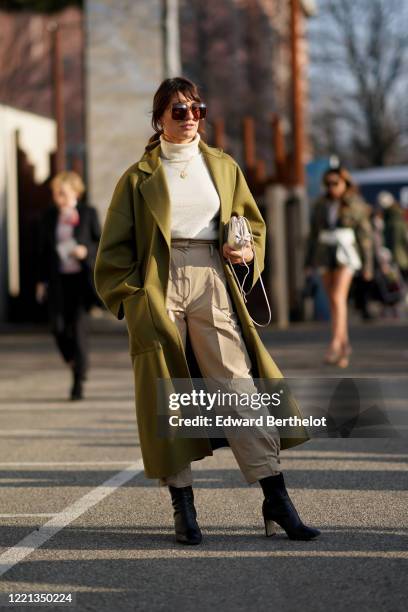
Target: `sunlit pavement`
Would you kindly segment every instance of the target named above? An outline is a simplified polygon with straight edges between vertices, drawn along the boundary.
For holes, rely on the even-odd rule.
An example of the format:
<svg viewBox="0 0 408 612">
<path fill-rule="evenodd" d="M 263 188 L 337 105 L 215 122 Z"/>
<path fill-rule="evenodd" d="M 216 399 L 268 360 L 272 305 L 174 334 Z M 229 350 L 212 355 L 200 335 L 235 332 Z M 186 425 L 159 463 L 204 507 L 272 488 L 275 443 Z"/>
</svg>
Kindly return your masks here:
<svg viewBox="0 0 408 612">
<path fill-rule="evenodd" d="M 407 598 L 407 439 L 319 439 L 282 453 L 282 465 L 290 493 L 303 519 L 323 531 L 318 541 L 292 542 L 282 533 L 265 539 L 261 513 L 262 494 L 258 486 L 246 486 L 229 449 L 217 450 L 213 457 L 194 464 L 196 504 L 204 537 L 202 546 L 187 548 L 174 543 L 169 492 L 143 477 L 135 418 L 132 373 L 124 325 L 111 322 L 108 333 L 99 333 L 104 321 L 95 324 L 92 339 L 92 367 L 83 402 L 68 402 L 70 378 L 47 333 L 3 331 L 1 338 L 0 403 L 0 591 L 5 592 L 75 592 L 77 610 L 215 610 L 349 610 L 405 610 Z M 261 331 L 265 343 L 286 376 L 408 376 L 408 322 L 393 320 L 360 323 L 355 319 L 351 331 L 354 350 L 350 367 L 342 371 L 320 364 L 329 337 L 326 323 L 299 324 L 286 331 Z"/>
</svg>

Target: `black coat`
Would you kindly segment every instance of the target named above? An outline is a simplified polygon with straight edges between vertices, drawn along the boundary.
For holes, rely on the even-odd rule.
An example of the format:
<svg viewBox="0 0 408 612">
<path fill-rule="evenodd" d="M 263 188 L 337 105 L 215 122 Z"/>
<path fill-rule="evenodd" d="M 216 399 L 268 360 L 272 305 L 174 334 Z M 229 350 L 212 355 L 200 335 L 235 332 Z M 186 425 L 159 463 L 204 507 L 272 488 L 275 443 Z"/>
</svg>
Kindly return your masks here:
<svg viewBox="0 0 408 612">
<path fill-rule="evenodd" d="M 44 212 L 39 220 L 37 235 L 36 282 L 44 282 L 48 284 L 48 300 L 49 314 L 53 320 L 62 311 L 62 305 L 61 278 L 59 270 L 60 258 L 56 249 L 56 229 L 59 211 L 56 205 L 51 205 Z M 96 208 L 87 204 L 83 199 L 77 205 L 80 221 L 78 225 L 74 227 L 74 232 L 73 236 L 79 244 L 86 246 L 88 251 L 86 258 L 79 261 L 81 265 L 82 283 L 81 282 L 83 302 L 87 311 L 95 304 L 101 304 L 94 286 L 93 273 L 97 251 L 101 234 L 101 226 Z"/>
</svg>

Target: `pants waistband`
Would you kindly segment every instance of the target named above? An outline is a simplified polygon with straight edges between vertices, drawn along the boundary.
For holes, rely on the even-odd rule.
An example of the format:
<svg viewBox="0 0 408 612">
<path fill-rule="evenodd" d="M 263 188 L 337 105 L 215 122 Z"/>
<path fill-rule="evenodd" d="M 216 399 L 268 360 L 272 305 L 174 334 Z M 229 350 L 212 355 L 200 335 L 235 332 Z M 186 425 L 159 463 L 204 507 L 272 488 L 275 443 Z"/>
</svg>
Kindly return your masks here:
<svg viewBox="0 0 408 612">
<path fill-rule="evenodd" d="M 175 239 L 171 239 L 171 245 L 178 246 L 192 246 L 206 244 L 211 244 L 217 246 L 218 246 L 218 240 L 216 239 L 205 239 L 173 238 Z"/>
</svg>

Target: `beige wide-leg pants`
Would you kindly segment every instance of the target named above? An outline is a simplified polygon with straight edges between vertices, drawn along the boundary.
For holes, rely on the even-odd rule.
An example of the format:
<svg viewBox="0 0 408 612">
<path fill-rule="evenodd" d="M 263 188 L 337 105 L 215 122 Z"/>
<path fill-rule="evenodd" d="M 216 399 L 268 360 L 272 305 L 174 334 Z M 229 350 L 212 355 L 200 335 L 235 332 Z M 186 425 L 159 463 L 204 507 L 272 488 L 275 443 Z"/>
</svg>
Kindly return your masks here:
<svg viewBox="0 0 408 612">
<path fill-rule="evenodd" d="M 194 353 L 203 378 L 212 380 L 227 379 L 231 381 L 227 391 L 258 393 L 251 374 L 251 363 L 227 287 L 227 283 L 217 241 L 186 239 L 173 239 L 171 243 L 171 253 L 166 308 L 171 319 L 176 323 L 185 347 L 187 327 Z M 249 484 L 280 471 L 280 437 L 276 427 L 250 429 L 241 436 L 225 434 L 242 474 Z M 160 484 L 181 487 L 192 485 L 191 464 L 178 473 L 160 480 Z M 249 406 L 235 406 L 238 416 L 249 417 L 259 416 L 262 410 L 256 412 Z M 225 380 L 222 385 L 225 391 Z M 241 379 L 235 383 L 233 379 Z M 244 386 L 242 379 L 246 379 Z"/>
</svg>

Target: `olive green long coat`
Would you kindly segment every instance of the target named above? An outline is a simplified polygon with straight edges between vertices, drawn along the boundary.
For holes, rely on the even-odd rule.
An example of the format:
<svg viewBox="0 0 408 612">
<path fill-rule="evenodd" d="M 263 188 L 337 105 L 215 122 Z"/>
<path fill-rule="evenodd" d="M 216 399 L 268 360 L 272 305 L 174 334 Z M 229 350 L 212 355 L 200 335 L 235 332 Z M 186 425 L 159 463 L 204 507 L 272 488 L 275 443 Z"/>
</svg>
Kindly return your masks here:
<svg viewBox="0 0 408 612">
<path fill-rule="evenodd" d="M 191 461 L 213 454 L 212 440 L 207 437 L 198 438 L 160 437 L 157 431 L 156 392 L 156 379 L 184 378 L 188 380 L 197 376 L 192 360 L 193 354 L 184 349 L 176 324 L 170 319 L 165 308 L 170 259 L 171 223 L 170 198 L 158 144 L 122 174 L 115 188 L 104 224 L 95 265 L 94 278 L 97 291 L 104 304 L 119 319 L 126 318 L 129 336 L 129 350 L 134 373 L 136 413 L 146 477 L 159 478 L 176 473 Z M 200 139 L 199 146 L 220 197 L 219 249 L 221 254 L 224 240 L 224 228 L 233 213 L 245 215 L 251 224 L 259 267 L 262 272 L 264 265 L 266 230 L 264 221 L 249 189 L 241 169 L 233 158 L 220 149 L 209 146 Z M 222 257 L 229 290 L 251 360 L 254 378 L 284 378 L 279 369 L 263 344 L 249 315 L 228 262 Z M 306 429 L 301 426 L 284 438 L 281 431 L 281 449 L 302 443 L 309 439 Z M 302 416 L 295 399 L 289 395 L 284 408 L 284 415 Z M 260 275 L 251 263 L 252 276 L 247 288 L 253 287 Z"/>
</svg>

